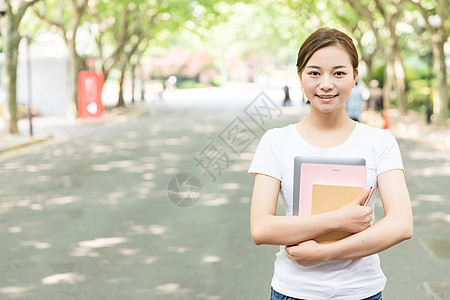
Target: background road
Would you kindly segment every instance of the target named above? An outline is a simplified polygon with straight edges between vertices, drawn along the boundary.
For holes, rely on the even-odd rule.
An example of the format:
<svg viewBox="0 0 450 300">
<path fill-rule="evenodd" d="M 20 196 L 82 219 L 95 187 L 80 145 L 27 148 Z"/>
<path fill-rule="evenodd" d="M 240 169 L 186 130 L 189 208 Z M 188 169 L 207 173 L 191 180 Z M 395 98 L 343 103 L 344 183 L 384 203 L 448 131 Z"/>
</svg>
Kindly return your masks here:
<svg viewBox="0 0 450 300">
<path fill-rule="evenodd" d="M 140 106 L 137 113 L 108 121 L 78 124 L 59 133 L 54 140 L 0 155 L 0 299 L 268 299 L 276 246 L 255 246 L 252 242 L 249 229 L 249 211 L 253 180 L 246 173 L 259 139 L 266 129 L 295 122 L 306 112 L 298 107 L 278 111 L 273 107 L 266 110 L 250 99 L 247 106 L 197 108 L 168 106 Z M 449 193 L 450 153 L 406 140 L 399 140 L 406 169 L 406 176 L 414 209 L 415 233 L 412 239 L 380 254 L 389 281 L 382 299 L 450 299 L 450 218 Z M 181 184 L 176 191 L 169 183 L 178 173 L 191 173 L 202 183 L 197 188 Z M 176 206 L 169 198 L 170 190 L 177 200 L 187 195 L 198 202 L 189 207 Z M 377 215 L 382 216 L 382 209 L 378 200 Z M 259 118 L 251 112 L 259 106 Z M 201 168 L 214 157 L 208 169 Z"/>
</svg>

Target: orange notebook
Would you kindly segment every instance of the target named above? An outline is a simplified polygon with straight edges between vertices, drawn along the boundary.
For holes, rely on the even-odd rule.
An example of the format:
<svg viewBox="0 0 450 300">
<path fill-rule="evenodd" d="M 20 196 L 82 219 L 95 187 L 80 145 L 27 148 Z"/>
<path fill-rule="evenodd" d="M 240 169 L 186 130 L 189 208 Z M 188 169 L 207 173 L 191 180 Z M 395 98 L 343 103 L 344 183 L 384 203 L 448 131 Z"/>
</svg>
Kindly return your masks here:
<svg viewBox="0 0 450 300">
<path fill-rule="evenodd" d="M 313 184 L 312 192 L 311 215 L 319 214 L 339 209 L 346 204 L 356 199 L 363 191 L 363 187 L 359 186 L 330 185 L 324 184 Z M 352 234 L 344 231 L 332 231 L 316 238 L 315 240 L 319 243 L 329 243 L 337 241 L 346 237 Z"/>
</svg>

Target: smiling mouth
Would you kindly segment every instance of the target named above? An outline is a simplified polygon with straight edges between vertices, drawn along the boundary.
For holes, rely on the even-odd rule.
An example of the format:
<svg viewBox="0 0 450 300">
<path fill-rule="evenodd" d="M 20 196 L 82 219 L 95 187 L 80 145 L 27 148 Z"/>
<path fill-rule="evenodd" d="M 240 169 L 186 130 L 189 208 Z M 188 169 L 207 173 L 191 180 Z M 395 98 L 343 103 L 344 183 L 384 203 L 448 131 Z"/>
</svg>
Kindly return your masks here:
<svg viewBox="0 0 450 300">
<path fill-rule="evenodd" d="M 320 100 L 324 102 L 328 102 L 332 100 L 333 99 L 338 96 L 337 94 L 335 95 L 316 95 L 319 99 L 320 97 Z"/>
</svg>

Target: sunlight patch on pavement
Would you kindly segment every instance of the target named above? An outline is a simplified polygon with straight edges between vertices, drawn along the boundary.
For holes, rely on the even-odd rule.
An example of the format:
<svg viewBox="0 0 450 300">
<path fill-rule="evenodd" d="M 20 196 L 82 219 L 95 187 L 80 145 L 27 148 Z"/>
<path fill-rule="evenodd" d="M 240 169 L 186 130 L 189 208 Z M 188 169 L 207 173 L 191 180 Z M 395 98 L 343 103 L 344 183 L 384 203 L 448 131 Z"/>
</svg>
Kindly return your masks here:
<svg viewBox="0 0 450 300">
<path fill-rule="evenodd" d="M 251 151 L 253 152 L 244 152 L 240 153 L 240 159 L 251 162 L 254 156 L 255 151 Z"/>
<path fill-rule="evenodd" d="M 151 147 L 149 148 L 157 147 L 165 145 L 164 144 L 165 139 L 160 139 L 154 138 L 146 142 L 146 146 Z"/>
<path fill-rule="evenodd" d="M 91 167 L 93 171 L 109 171 L 111 170 L 111 166 L 110 166 L 106 164 L 101 164 L 103 165 L 97 164 L 93 164 L 95 165 L 91 165 L 93 166 Z"/>
<path fill-rule="evenodd" d="M 166 233 L 169 229 L 168 227 L 161 225 L 156 224 L 156 225 L 145 226 L 143 225 L 132 225 L 130 228 L 131 232 L 127 232 L 127 235 L 142 235 L 147 234 L 158 235 L 162 235 Z"/>
<path fill-rule="evenodd" d="M 28 185 L 32 185 L 46 182 L 50 182 L 52 179 L 51 177 L 46 175 L 44 175 L 34 178 L 29 178 L 25 180 L 25 183 Z"/>
<path fill-rule="evenodd" d="M 432 202 L 436 203 L 443 202 L 446 200 L 443 195 L 436 195 L 430 194 L 428 195 L 424 194 L 420 194 L 422 195 L 418 195 L 413 199 L 416 200 L 421 201 Z"/>
<path fill-rule="evenodd" d="M 405 152 L 405 155 L 408 155 L 410 159 L 417 160 L 436 160 L 447 159 L 448 161 L 448 153 L 444 151 L 431 151 L 428 149 L 414 149 L 416 150 L 411 150 L 407 152 Z"/>
<path fill-rule="evenodd" d="M 172 161 L 179 161 L 183 159 L 183 156 L 181 155 L 169 153 L 163 152 L 162 154 L 161 152 L 160 159 L 174 162 Z"/>
<path fill-rule="evenodd" d="M 147 257 L 144 261 L 145 264 L 150 264 L 154 263 L 159 260 L 159 258 L 154 256 L 149 256 L 151 257 Z"/>
<path fill-rule="evenodd" d="M 98 257 L 101 255 L 97 252 L 93 251 L 93 249 L 89 248 L 80 247 L 76 247 L 70 252 L 70 256 L 75 257 Z"/>
<path fill-rule="evenodd" d="M 163 130 L 164 126 L 163 128 L 163 125 L 159 124 L 155 124 L 151 126 L 149 130 L 150 130 L 151 133 L 157 133 Z"/>
<path fill-rule="evenodd" d="M 197 294 L 196 297 L 198 299 L 214 300 L 218 300 L 222 299 L 222 297 L 218 295 L 212 295 L 204 293 L 199 293 L 201 294 Z"/>
<path fill-rule="evenodd" d="M 155 170 L 157 167 L 158 166 L 154 163 L 147 163 L 142 166 L 147 170 Z"/>
<path fill-rule="evenodd" d="M 79 196 L 73 195 L 70 196 L 60 197 L 47 200 L 47 204 L 62 205 L 64 205 L 76 202 L 78 197 Z"/>
<path fill-rule="evenodd" d="M 173 295 L 179 295 L 188 293 L 190 290 L 186 288 L 182 288 L 180 284 L 176 283 L 168 283 L 160 285 L 159 285 L 155 287 L 156 291 L 157 291 L 164 294 Z"/>
<path fill-rule="evenodd" d="M 219 131 L 217 126 L 213 125 L 199 125 L 197 124 L 193 126 L 192 130 L 193 132 L 206 133 L 214 133 Z"/>
<path fill-rule="evenodd" d="M 157 184 L 153 181 L 144 181 L 139 184 L 141 185 L 139 186 L 148 188 L 152 189 L 153 192 L 155 190 L 153 189 L 156 185 Z"/>
<path fill-rule="evenodd" d="M 124 249 L 119 249 L 119 253 L 125 256 L 129 256 L 137 254 L 139 251 L 140 253 L 140 249 L 134 249 L 126 248 L 122 248 Z"/>
<path fill-rule="evenodd" d="M 450 176 L 450 165 L 442 165 L 438 166 L 435 166 L 426 168 L 418 169 L 411 171 L 411 175 L 409 176 L 422 176 L 426 177 L 443 176 Z"/>
<path fill-rule="evenodd" d="M 202 258 L 202 262 L 207 263 L 216 263 L 221 261 L 221 258 L 219 256 L 207 255 Z"/>
<path fill-rule="evenodd" d="M 16 226 L 17 227 L 12 227 L 8 228 L 8 232 L 13 233 L 19 233 L 23 231 L 24 230 L 20 227 Z"/>
<path fill-rule="evenodd" d="M 125 193 L 123 192 L 113 192 L 107 195 L 107 199 L 110 201 L 116 201 L 114 200 L 124 199 L 125 197 Z"/>
<path fill-rule="evenodd" d="M 27 207 L 31 205 L 32 201 L 28 199 L 24 199 L 24 200 L 17 201 L 16 207 Z"/>
<path fill-rule="evenodd" d="M 146 170 L 145 169 L 143 166 L 134 166 L 124 169 L 129 173 L 145 173 Z"/>
<path fill-rule="evenodd" d="M 26 171 L 32 173 L 40 172 L 41 171 L 50 170 L 55 168 L 55 164 L 53 163 L 44 163 L 46 164 L 34 165 L 27 165 L 25 168 Z"/>
<path fill-rule="evenodd" d="M 155 178 L 154 174 L 152 173 L 147 173 L 143 174 L 143 179 L 146 180 L 151 180 Z"/>
<path fill-rule="evenodd" d="M 25 294 L 33 289 L 32 287 L 26 286 L 3 286 L 5 287 L 0 287 L 0 293 L 3 294 L 7 295 L 12 298 L 19 298 L 23 296 Z"/>
<path fill-rule="evenodd" d="M 217 206 L 229 204 L 229 200 L 227 198 L 223 198 L 217 197 L 219 198 L 209 200 L 205 200 L 201 202 L 201 205 L 210 207 L 215 206 Z"/>
<path fill-rule="evenodd" d="M 16 170 L 21 169 L 23 168 L 23 164 L 21 163 L 15 162 L 11 162 L 13 163 L 7 163 L 3 164 L 2 169 L 5 170 Z"/>
<path fill-rule="evenodd" d="M 180 247 L 172 246 L 168 248 L 169 251 L 176 252 L 180 254 L 184 253 L 190 250 L 190 248 L 186 247 Z"/>
<path fill-rule="evenodd" d="M 74 284 L 85 280 L 85 276 L 77 273 L 69 272 L 70 273 L 66 273 L 56 274 L 46 277 L 41 280 L 42 284 L 49 285 L 61 283 L 67 283 Z"/>
<path fill-rule="evenodd" d="M 212 295 L 202 294 L 198 294 L 196 298 L 210 300 L 217 300 L 222 299 L 221 296 L 217 295 Z"/>
<path fill-rule="evenodd" d="M 248 170 L 249 166 L 250 166 L 248 162 L 243 162 L 245 163 L 234 163 L 231 165 L 229 170 L 233 172 L 244 172 L 244 173 Z"/>
<path fill-rule="evenodd" d="M 99 248 L 110 247 L 127 242 L 128 240 L 127 238 L 121 237 L 111 237 L 109 238 L 98 238 L 94 240 L 83 241 L 78 243 L 79 246 L 85 248 Z"/>
<path fill-rule="evenodd" d="M 415 215 L 415 219 L 418 219 L 423 221 L 427 223 L 428 224 L 430 224 L 430 222 L 442 222 L 449 223 L 450 225 L 450 214 L 447 214 L 443 212 L 434 212 L 424 215 Z"/>
<path fill-rule="evenodd" d="M 122 150 L 127 150 L 136 149 L 138 147 L 138 143 L 137 142 L 123 141 L 116 141 L 114 144 L 115 147 Z"/>
<path fill-rule="evenodd" d="M 113 161 L 109 163 L 110 166 L 114 168 L 129 168 L 134 166 L 135 162 L 131 160 L 124 160 L 122 161 Z"/>
<path fill-rule="evenodd" d="M 114 148 L 109 145 L 91 145 L 91 149 L 90 152 L 96 154 L 112 153 Z"/>
<path fill-rule="evenodd" d="M 163 174 L 168 175 L 173 175 L 178 173 L 178 171 L 179 173 L 178 168 L 174 168 L 168 167 L 170 168 L 166 168 L 163 170 Z"/>
<path fill-rule="evenodd" d="M 148 227 L 149 233 L 156 235 L 161 235 L 167 232 L 168 231 L 168 227 L 160 225 L 152 225 Z"/>
<path fill-rule="evenodd" d="M 41 204 L 35 203 L 36 204 L 31 204 L 30 207 L 31 210 L 37 211 L 41 211 L 43 210 L 43 206 Z"/>
<path fill-rule="evenodd" d="M 166 138 L 164 142 L 166 146 L 178 146 L 183 144 L 183 139 L 181 138 Z"/>
<path fill-rule="evenodd" d="M 220 188 L 227 190 L 237 190 L 241 188 L 241 185 L 237 183 L 227 183 L 220 185 Z"/>
<path fill-rule="evenodd" d="M 21 245 L 28 247 L 34 247 L 36 249 L 41 249 L 39 250 L 51 248 L 52 247 L 50 243 L 37 241 L 23 241 L 25 242 L 21 242 Z"/>
<path fill-rule="evenodd" d="M 245 204 L 250 203 L 250 197 L 241 197 L 239 200 L 239 202 Z"/>
</svg>

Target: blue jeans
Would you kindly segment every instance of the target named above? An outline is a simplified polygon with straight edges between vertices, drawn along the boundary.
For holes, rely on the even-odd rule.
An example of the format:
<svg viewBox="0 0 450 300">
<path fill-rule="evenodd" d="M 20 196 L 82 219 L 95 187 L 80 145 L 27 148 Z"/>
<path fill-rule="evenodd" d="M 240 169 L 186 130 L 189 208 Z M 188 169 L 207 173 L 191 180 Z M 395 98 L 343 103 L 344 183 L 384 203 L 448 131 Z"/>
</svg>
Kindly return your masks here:
<svg viewBox="0 0 450 300">
<path fill-rule="evenodd" d="M 295 298 L 286 296 L 277 292 L 272 288 L 271 289 L 271 296 L 270 300 L 303 300 L 301 299 Z M 377 293 L 377 294 L 367 298 L 361 300 L 382 300 L 382 296 L 381 292 Z"/>
</svg>

